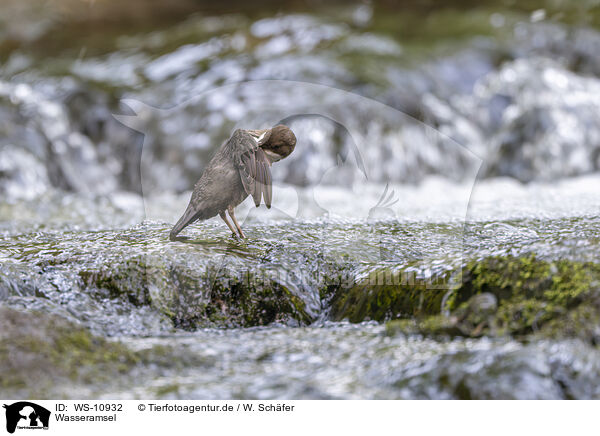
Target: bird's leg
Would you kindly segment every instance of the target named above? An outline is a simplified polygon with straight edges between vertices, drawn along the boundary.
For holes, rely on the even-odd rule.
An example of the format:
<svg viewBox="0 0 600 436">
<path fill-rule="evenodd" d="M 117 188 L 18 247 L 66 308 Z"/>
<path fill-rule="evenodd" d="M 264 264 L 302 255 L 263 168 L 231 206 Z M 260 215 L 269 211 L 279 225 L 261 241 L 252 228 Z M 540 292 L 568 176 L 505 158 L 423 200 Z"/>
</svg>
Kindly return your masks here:
<svg viewBox="0 0 600 436">
<path fill-rule="evenodd" d="M 225 212 L 223 211 L 224 212 L 220 212 L 219 215 L 221 218 L 227 225 L 230 229 L 232 231 L 233 235 L 237 237 L 238 235 L 235 229 L 229 221 L 226 216 Z"/>
<path fill-rule="evenodd" d="M 229 214 L 233 221 L 242 239 L 246 237 L 241 228 L 235 216 L 234 209 L 234 208 L 230 206 L 228 209 Z"/>
</svg>

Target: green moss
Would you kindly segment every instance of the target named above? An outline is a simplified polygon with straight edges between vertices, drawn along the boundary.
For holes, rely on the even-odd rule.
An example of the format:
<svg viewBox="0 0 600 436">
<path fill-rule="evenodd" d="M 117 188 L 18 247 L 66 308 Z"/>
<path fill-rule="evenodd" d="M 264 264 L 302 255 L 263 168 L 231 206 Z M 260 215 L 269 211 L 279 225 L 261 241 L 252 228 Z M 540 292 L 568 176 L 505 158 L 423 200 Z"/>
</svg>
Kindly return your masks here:
<svg viewBox="0 0 600 436">
<path fill-rule="evenodd" d="M 171 320 L 175 327 L 191 330 L 203 327 L 248 327 L 293 320 L 305 325 L 313 320 L 306 311 L 305 303 L 286 286 L 278 280 L 276 274 L 270 275 L 268 270 L 263 270 L 260 274 L 253 271 L 235 271 L 223 266 L 209 266 L 203 271 L 192 270 L 186 267 L 147 257 L 138 257 L 99 271 L 83 271 L 79 274 L 88 292 L 100 298 L 118 298 L 126 300 L 138 306 L 150 306 L 159 311 Z"/>
<path fill-rule="evenodd" d="M 166 384 L 168 385 L 161 386 L 155 389 L 155 396 L 158 398 L 162 398 L 171 394 L 176 394 L 178 393 L 180 389 L 180 385 L 178 384 Z"/>
<path fill-rule="evenodd" d="M 171 317 L 176 327 L 189 329 L 193 329 L 202 326 L 248 327 L 295 320 L 302 324 L 309 324 L 312 320 L 311 316 L 306 312 L 305 303 L 286 286 L 270 276 L 266 270 L 263 274 L 257 274 L 251 271 L 246 271 L 241 274 L 229 274 L 225 271 L 218 271 L 212 274 L 212 278 L 204 281 L 203 301 L 198 301 L 198 294 L 193 292 L 194 287 L 184 286 L 178 289 L 177 296 L 171 302 Z"/>
<path fill-rule="evenodd" d="M 95 293 L 101 298 L 121 298 L 126 299 L 133 304 L 137 306 L 147 305 L 151 304 L 150 292 L 148 287 L 149 277 L 160 269 L 157 265 L 150 266 L 146 264 L 141 256 L 129 260 L 121 264 L 117 264 L 110 269 L 106 268 L 99 271 L 80 271 L 79 275 L 85 286 L 92 287 Z"/>
<path fill-rule="evenodd" d="M 86 383 L 93 380 L 97 382 L 107 381 L 119 374 L 125 373 L 139 362 L 139 357 L 122 344 L 92 335 L 89 331 L 82 327 L 55 316 L 38 312 L 26 312 L 2 307 L 0 311 L 0 387 L 12 391 L 20 389 L 27 389 L 27 394 L 38 396 L 51 389 L 63 380 L 67 380 L 72 383 Z"/>
<path fill-rule="evenodd" d="M 567 260 L 551 261 L 538 260 L 534 255 L 525 257 L 494 257 L 469 262 L 462 270 L 463 283 L 455 288 L 447 302 L 450 315 L 431 314 L 418 317 L 412 325 L 394 324 L 387 329 L 391 332 L 402 330 L 435 336 L 444 335 L 454 336 L 509 335 L 522 338 L 532 334 L 547 337 L 578 337 L 596 344 L 600 329 L 600 266 L 592 263 L 584 263 Z"/>
<path fill-rule="evenodd" d="M 496 318 L 499 331 L 514 335 L 528 334 L 540 330 L 542 326 L 551 320 L 561 319 L 572 309 L 577 307 L 587 300 L 596 296 L 599 291 L 600 267 L 595 264 L 561 260 L 553 262 L 539 260 L 534 256 L 516 258 L 512 257 L 492 258 L 477 262 L 471 262 L 465 269 L 463 275 L 465 281 L 455 294 L 451 303 L 451 307 L 474 295 L 484 292 L 488 292 L 496 296 L 500 302 Z"/>
<path fill-rule="evenodd" d="M 353 322 L 360 322 L 366 320 L 386 321 L 390 319 L 411 317 L 436 314 L 440 312 L 445 293 L 443 289 L 430 288 L 428 281 L 416 279 L 407 279 L 410 275 L 404 275 L 388 270 L 376 270 L 371 273 L 368 281 L 359 283 L 348 289 L 338 288 L 331 302 L 331 317 L 335 320 L 347 319 Z"/>
<path fill-rule="evenodd" d="M 600 299 L 596 298 L 591 301 L 581 304 L 572 310 L 559 314 L 562 316 L 557 316 L 549 320 L 541 326 L 539 333 L 540 336 L 554 339 L 558 339 L 566 337 L 576 337 L 584 340 L 596 346 L 600 345 Z"/>
<path fill-rule="evenodd" d="M 188 368 L 209 367 L 215 365 L 217 357 L 205 356 L 164 345 L 155 345 L 139 350 L 133 350 L 122 343 L 94 335 L 87 329 L 55 315 L 34 311 L 17 310 L 0 306 L 0 390 L 6 397 L 56 398 L 66 394 L 71 396 L 82 388 L 96 389 L 100 386 L 114 385 L 116 390 L 122 384 L 131 385 L 140 373 L 163 374 Z M 164 395 L 175 391 L 174 387 L 159 388 L 157 394 Z"/>
<path fill-rule="evenodd" d="M 385 326 L 386 335 L 391 336 L 402 333 L 407 334 L 417 333 L 419 332 L 417 324 L 414 319 L 398 319 L 387 322 Z"/>
</svg>

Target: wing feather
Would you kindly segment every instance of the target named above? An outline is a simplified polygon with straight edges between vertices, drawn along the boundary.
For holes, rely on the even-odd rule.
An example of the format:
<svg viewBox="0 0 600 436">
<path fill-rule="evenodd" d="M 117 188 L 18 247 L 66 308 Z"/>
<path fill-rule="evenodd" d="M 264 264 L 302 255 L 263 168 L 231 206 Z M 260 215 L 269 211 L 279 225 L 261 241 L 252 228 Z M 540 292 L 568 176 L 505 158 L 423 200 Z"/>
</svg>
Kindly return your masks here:
<svg viewBox="0 0 600 436">
<path fill-rule="evenodd" d="M 270 209 L 272 198 L 272 179 L 270 169 L 270 162 L 264 151 L 260 148 L 256 139 L 247 131 L 236 131 L 230 142 L 236 163 L 245 192 L 253 197 L 254 202 L 257 207 L 259 206 L 262 198 L 264 198 L 265 203 Z"/>
<path fill-rule="evenodd" d="M 265 153 L 262 149 L 257 149 L 257 164 L 259 168 L 257 172 L 257 181 L 260 183 L 261 187 L 262 196 L 267 207 L 267 208 L 271 208 L 272 196 L 272 178 L 270 168 L 270 162 Z"/>
<path fill-rule="evenodd" d="M 255 178 L 253 175 L 255 172 L 256 163 L 255 160 L 255 153 L 252 151 L 248 151 L 241 156 L 241 165 L 237 168 L 245 191 L 248 195 L 254 196 L 255 184 Z"/>
</svg>

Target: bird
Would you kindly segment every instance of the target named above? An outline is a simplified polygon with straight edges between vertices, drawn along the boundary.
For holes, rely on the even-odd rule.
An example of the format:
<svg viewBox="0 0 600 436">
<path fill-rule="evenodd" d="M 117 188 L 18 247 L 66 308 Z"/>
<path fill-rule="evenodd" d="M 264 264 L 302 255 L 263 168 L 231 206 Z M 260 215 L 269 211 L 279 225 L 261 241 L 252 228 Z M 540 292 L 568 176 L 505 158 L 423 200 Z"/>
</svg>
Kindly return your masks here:
<svg viewBox="0 0 600 436">
<path fill-rule="evenodd" d="M 246 237 L 235 216 L 234 208 L 251 195 L 257 208 L 263 199 L 267 208 L 271 208 L 272 196 L 272 179 L 270 167 L 273 163 L 285 158 L 293 152 L 296 144 L 296 137 L 289 127 L 279 124 L 269 129 L 253 130 L 237 129 L 225 143 L 221 146 L 207 165 L 195 186 L 189 203 L 184 213 L 170 232 L 170 240 L 175 241 L 179 233 L 187 226 L 198 220 L 205 220 L 219 215 L 236 237 L 244 238 Z M 229 213 L 233 226 L 229 221 L 225 212 Z"/>
</svg>

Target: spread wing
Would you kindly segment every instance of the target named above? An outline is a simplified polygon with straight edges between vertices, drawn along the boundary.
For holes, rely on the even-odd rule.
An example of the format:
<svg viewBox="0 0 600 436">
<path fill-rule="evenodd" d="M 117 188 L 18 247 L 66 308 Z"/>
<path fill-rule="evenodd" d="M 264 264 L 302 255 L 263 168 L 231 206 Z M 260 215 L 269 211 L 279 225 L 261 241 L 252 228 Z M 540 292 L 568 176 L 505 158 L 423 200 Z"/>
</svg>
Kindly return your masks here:
<svg viewBox="0 0 600 436">
<path fill-rule="evenodd" d="M 234 160 L 240 176 L 242 183 L 247 194 L 252 196 L 257 207 L 260 205 L 262 197 L 267 208 L 271 208 L 272 194 L 272 180 L 270 168 L 270 162 L 265 153 L 259 145 L 266 141 L 270 134 L 270 130 L 262 131 L 255 131 L 237 130 L 232 137 L 230 142 L 234 156 Z"/>
</svg>

